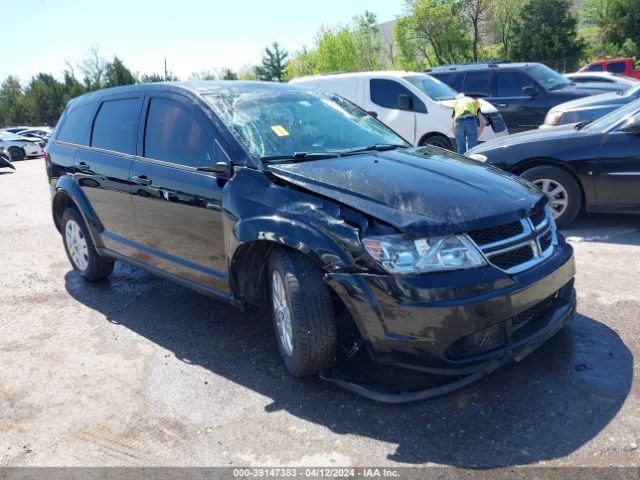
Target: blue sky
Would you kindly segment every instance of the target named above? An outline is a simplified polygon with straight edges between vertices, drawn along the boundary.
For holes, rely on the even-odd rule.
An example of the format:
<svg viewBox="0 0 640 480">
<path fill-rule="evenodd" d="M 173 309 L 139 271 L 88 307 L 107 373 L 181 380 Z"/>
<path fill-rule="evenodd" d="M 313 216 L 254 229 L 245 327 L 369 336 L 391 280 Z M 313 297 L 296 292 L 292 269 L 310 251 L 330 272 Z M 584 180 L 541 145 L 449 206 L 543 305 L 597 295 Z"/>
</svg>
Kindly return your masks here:
<svg viewBox="0 0 640 480">
<path fill-rule="evenodd" d="M 368 9 L 376 13 L 380 22 L 391 20 L 401 13 L 404 2 L 400 0 L 237 0 L 214 1 L 196 0 L 100 0 L 15 0 L 1 2 L 6 34 L 10 25 L 20 25 L 21 32 L 12 29 L 12 35 L 0 42 L 0 81 L 10 74 L 17 75 L 23 83 L 37 72 L 48 72 L 60 77 L 65 67 L 65 59 L 76 65 L 86 54 L 91 44 L 98 44 L 102 55 L 109 58 L 116 54 L 135 72 L 162 72 L 165 55 L 170 70 L 184 80 L 191 72 L 226 67 L 237 70 L 244 65 L 258 63 L 265 45 L 277 40 L 286 50 L 294 51 L 311 44 L 320 26 L 349 22 L 352 17 Z"/>
</svg>

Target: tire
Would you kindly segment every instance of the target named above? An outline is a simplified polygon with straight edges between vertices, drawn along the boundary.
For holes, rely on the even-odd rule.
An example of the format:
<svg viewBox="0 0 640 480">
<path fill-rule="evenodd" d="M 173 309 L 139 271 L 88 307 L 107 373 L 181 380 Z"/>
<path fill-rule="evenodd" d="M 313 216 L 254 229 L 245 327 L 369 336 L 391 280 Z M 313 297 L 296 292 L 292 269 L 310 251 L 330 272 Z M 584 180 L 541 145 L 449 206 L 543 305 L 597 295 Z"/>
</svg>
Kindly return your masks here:
<svg viewBox="0 0 640 480">
<path fill-rule="evenodd" d="M 21 148 L 15 147 L 9 147 L 8 152 L 12 162 L 21 160 L 25 158 L 25 154 L 24 152 Z"/>
<path fill-rule="evenodd" d="M 334 364 L 336 352 L 336 328 L 334 311 L 329 288 L 322 278 L 323 272 L 307 258 L 298 253 L 284 250 L 276 250 L 270 255 L 268 272 L 271 312 L 278 346 L 286 367 L 294 376 L 301 377 L 317 374 L 326 370 Z M 285 321 L 287 312 L 289 320 L 288 335 Z M 285 299 L 284 309 L 278 307 Z M 277 287 L 278 278 L 280 282 L 280 288 Z"/>
<path fill-rule="evenodd" d="M 571 223 L 579 213 L 582 203 L 582 195 L 580 187 L 575 178 L 569 173 L 559 168 L 551 166 L 538 166 L 525 171 L 521 176 L 538 186 L 549 198 L 549 204 L 556 223 L 559 228 L 565 227 Z M 555 191 L 559 191 L 553 198 L 549 195 Z"/>
<path fill-rule="evenodd" d="M 70 262 L 76 273 L 82 277 L 86 281 L 93 282 L 105 279 L 112 273 L 114 266 L 114 262 L 99 255 L 96 250 L 87 228 L 79 212 L 74 208 L 67 208 L 64 212 L 62 219 L 62 232 L 65 249 Z"/>
<path fill-rule="evenodd" d="M 431 145 L 439 147 L 448 150 L 453 150 L 452 144 L 448 138 L 442 135 L 433 135 L 421 141 L 420 146 Z"/>
</svg>

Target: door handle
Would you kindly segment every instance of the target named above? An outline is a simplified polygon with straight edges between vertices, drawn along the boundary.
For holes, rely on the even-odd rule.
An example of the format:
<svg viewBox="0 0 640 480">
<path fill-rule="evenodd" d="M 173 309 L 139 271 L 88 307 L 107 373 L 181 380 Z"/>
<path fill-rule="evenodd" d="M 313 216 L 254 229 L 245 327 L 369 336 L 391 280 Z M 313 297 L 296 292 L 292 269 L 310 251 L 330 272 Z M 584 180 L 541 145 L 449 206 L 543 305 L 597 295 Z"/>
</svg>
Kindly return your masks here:
<svg viewBox="0 0 640 480">
<path fill-rule="evenodd" d="M 501 108 L 506 108 L 508 105 L 506 103 L 502 103 L 498 105 L 500 109 Z"/>
<path fill-rule="evenodd" d="M 83 162 L 76 162 L 75 165 L 76 168 L 81 171 L 90 171 L 90 167 L 87 163 Z"/>
<path fill-rule="evenodd" d="M 130 179 L 136 184 L 146 186 L 151 184 L 152 182 L 153 181 L 144 175 L 139 175 L 141 176 L 134 176 Z"/>
</svg>

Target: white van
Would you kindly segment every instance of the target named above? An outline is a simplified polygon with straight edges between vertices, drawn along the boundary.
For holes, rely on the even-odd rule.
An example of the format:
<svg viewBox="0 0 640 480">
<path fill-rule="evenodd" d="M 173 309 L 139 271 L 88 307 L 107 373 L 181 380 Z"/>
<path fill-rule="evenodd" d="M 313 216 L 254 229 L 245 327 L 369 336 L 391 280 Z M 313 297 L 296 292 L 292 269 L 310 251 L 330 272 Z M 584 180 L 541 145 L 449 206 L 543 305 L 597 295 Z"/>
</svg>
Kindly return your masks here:
<svg viewBox="0 0 640 480">
<path fill-rule="evenodd" d="M 426 74 L 402 71 L 380 71 L 376 72 L 351 73 L 302 77 L 293 79 L 290 83 L 318 89 L 339 95 L 349 100 L 375 116 L 415 146 L 430 144 L 449 149 L 455 149 L 455 142 L 451 128 L 453 102 L 458 93 L 444 83 Z M 486 126 L 479 140 L 486 141 L 508 134 L 505 122 L 494 106 L 479 98 Z"/>
</svg>

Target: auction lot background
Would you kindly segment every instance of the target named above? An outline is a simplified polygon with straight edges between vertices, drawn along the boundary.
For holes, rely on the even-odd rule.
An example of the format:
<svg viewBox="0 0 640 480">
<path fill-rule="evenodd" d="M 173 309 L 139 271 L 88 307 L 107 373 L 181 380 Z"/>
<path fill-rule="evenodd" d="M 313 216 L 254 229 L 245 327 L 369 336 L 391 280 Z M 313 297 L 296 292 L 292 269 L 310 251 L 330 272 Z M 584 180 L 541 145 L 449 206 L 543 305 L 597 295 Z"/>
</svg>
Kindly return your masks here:
<svg viewBox="0 0 640 480">
<path fill-rule="evenodd" d="M 514 478 L 525 476 L 576 478 L 640 478 L 640 395 L 636 365 L 640 347 L 640 216 L 582 214 L 564 233 L 576 251 L 578 314 L 559 334 L 519 364 L 510 364 L 472 385 L 443 397 L 407 405 L 391 406 L 368 401 L 315 378 L 294 379 L 282 366 L 269 319 L 250 318 L 232 307 L 119 263 L 109 281 L 88 285 L 73 273 L 52 219 L 43 159 L 15 161 L 16 171 L 0 170 L 0 478 L 208 478 L 213 475 L 233 476 L 236 468 L 299 467 L 297 477 L 306 476 L 306 467 L 426 468 L 430 470 L 397 470 L 409 477 L 455 478 L 461 468 L 467 477 Z M 163 80 L 174 74 L 181 78 L 229 75 L 253 77 L 267 46 L 277 39 L 301 70 L 308 65 L 301 46 L 315 47 L 331 72 L 337 56 L 316 44 L 325 21 L 329 39 L 340 39 L 367 7 L 375 10 L 378 18 L 359 17 L 370 29 L 380 22 L 387 39 L 394 35 L 389 22 L 403 13 L 403 2 L 285 2 L 254 11 L 243 2 L 206 2 L 208 10 L 193 8 L 197 2 L 92 2 L 22 0 L 2 5 L 6 39 L 0 42 L 0 80 L 11 95 L 0 95 L 2 126 L 37 122 L 55 124 L 69 96 L 110 85 L 119 71 L 131 81 Z M 604 42 L 597 32 L 617 19 L 595 17 L 577 26 L 586 41 L 581 54 L 576 54 L 577 42 L 556 42 L 554 53 L 538 54 L 556 69 L 577 67 L 587 56 L 620 55 L 639 45 L 612 38 Z M 220 467 L 226 470 L 148 470 L 141 467 Z M 109 67 L 113 75 L 86 81 L 85 74 Z M 401 65 L 418 70 L 423 60 L 418 54 Z M 493 54 L 497 44 L 481 45 L 480 55 Z M 89 467 L 106 469 L 32 469 L 27 467 Z M 565 38 L 577 39 L 576 29 L 565 28 Z M 587 3 L 571 1 L 572 13 Z M 606 32 L 624 32 L 622 23 Z M 523 2 L 506 0 L 501 4 L 514 6 Z M 140 467 L 125 471 L 106 467 Z M 242 470 L 241 477 L 261 470 Z M 356 51 L 358 60 L 372 60 Z M 367 42 L 357 48 L 371 51 Z"/>
</svg>

